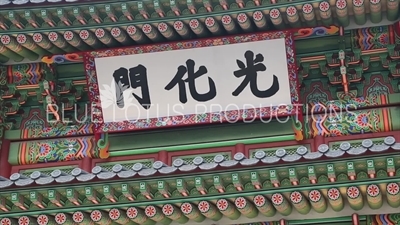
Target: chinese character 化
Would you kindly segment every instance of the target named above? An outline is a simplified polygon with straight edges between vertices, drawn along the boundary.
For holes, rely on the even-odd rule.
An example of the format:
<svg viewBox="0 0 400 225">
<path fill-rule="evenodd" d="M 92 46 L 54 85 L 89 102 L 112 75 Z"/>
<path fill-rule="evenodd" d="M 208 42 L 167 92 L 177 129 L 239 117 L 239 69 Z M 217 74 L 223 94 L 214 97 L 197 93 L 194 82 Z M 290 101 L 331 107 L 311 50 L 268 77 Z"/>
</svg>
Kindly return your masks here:
<svg viewBox="0 0 400 225">
<path fill-rule="evenodd" d="M 191 96 L 197 101 L 202 102 L 208 101 L 216 97 L 216 87 L 214 81 L 208 76 L 209 86 L 209 91 L 205 93 L 201 94 L 197 92 L 195 84 L 195 80 L 208 72 L 206 66 L 200 66 L 198 70 L 195 73 L 194 70 L 195 63 L 192 59 L 186 60 L 186 67 L 182 65 L 178 67 L 178 70 L 175 76 L 171 81 L 165 88 L 165 89 L 169 91 L 177 85 L 179 89 L 179 99 L 181 103 L 186 103 L 187 101 L 186 87 L 185 82 L 188 83 Z M 187 72 L 188 76 L 185 80 L 183 77 Z"/>
<path fill-rule="evenodd" d="M 244 80 L 239 86 L 232 94 L 234 96 L 238 96 L 244 89 L 249 83 L 251 91 L 256 97 L 261 98 L 265 98 L 270 97 L 276 94 L 279 90 L 279 82 L 277 77 L 273 74 L 273 83 L 271 87 L 266 90 L 262 91 L 258 89 L 257 82 L 257 73 L 260 72 L 266 71 L 266 66 L 263 64 L 264 58 L 262 54 L 257 54 L 254 59 L 254 53 L 251 51 L 246 51 L 244 55 L 246 59 L 246 65 L 240 60 L 236 60 L 237 64 L 240 69 L 234 72 L 234 74 L 237 78 L 245 76 Z"/>
<path fill-rule="evenodd" d="M 141 88 L 141 92 L 142 96 L 140 97 L 132 92 L 132 94 L 140 104 L 144 108 L 149 110 L 151 103 L 147 78 L 147 69 L 142 64 L 137 66 L 129 69 L 129 74 L 127 69 L 122 67 L 114 71 L 113 76 L 115 81 L 116 95 L 116 102 L 119 108 L 124 108 L 124 99 L 123 92 L 129 88 L 135 89 L 139 87 Z"/>
</svg>

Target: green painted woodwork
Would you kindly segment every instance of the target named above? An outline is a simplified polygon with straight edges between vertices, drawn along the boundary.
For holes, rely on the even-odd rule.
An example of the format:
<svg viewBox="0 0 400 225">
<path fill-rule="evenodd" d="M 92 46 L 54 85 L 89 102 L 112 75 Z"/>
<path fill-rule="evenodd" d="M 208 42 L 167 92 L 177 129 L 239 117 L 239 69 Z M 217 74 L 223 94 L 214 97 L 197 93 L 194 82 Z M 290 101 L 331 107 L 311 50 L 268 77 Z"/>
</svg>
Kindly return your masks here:
<svg viewBox="0 0 400 225">
<path fill-rule="evenodd" d="M 335 35 L 333 36 L 329 36 L 322 38 L 313 38 L 301 40 L 296 41 L 295 47 L 297 56 L 302 57 L 321 54 L 322 55 L 332 51 L 332 53 L 336 53 L 338 48 L 338 37 L 339 36 Z M 346 48 L 350 48 L 351 46 L 351 35 L 347 32 L 344 38 Z M 311 49 L 310 46 L 314 46 Z"/>
<path fill-rule="evenodd" d="M 393 107 L 391 108 L 390 109 L 390 114 L 394 116 L 393 123 L 392 122 L 393 130 L 400 130 L 400 108 L 398 107 Z M 395 98 L 397 99 L 394 101 L 396 101 L 400 100 L 399 98 Z M 400 97 L 400 95 L 397 96 Z M 397 119 L 396 117 L 397 115 Z"/>
<path fill-rule="evenodd" d="M 117 152 L 127 150 L 136 150 L 141 152 L 141 154 L 148 149 L 169 149 L 170 146 L 174 148 L 181 148 L 185 149 L 186 145 L 193 145 L 202 143 L 206 143 L 213 147 L 212 142 L 225 142 L 246 139 L 266 138 L 274 136 L 288 135 L 293 141 L 292 130 L 291 123 L 280 124 L 276 121 L 268 124 L 257 122 L 249 124 L 242 124 L 238 123 L 234 124 L 217 124 L 211 127 L 209 126 L 201 126 L 189 128 L 183 127 L 179 129 L 164 130 L 164 129 L 153 131 L 138 132 L 133 137 L 130 133 L 124 134 L 110 134 L 109 139 L 112 144 L 110 148 L 110 152 Z M 280 130 L 272 129 L 270 128 L 275 126 L 279 126 Z M 215 144 L 214 143 L 215 148 L 221 145 Z M 142 151 L 138 150 L 140 149 L 145 149 Z M 132 143 L 136 143 L 133 146 Z"/>
<path fill-rule="evenodd" d="M 319 219 L 299 220 L 290 220 L 290 224 L 288 225 L 299 225 L 306 224 L 325 225 L 337 225 L 341 224 L 342 225 L 353 225 L 351 217 L 337 217 L 335 218 L 327 218 Z M 367 217 L 369 216 L 359 216 L 360 224 L 361 225 L 367 225 Z"/>
<path fill-rule="evenodd" d="M 233 146 L 236 144 L 256 144 L 276 142 L 291 141 L 295 140 L 294 135 L 288 135 L 284 136 L 277 136 L 261 138 L 244 139 L 227 141 L 213 142 L 209 142 L 206 144 L 199 144 L 185 145 L 166 147 L 161 147 L 149 148 L 129 150 L 124 150 L 110 153 L 110 156 L 114 157 L 119 156 L 126 156 L 133 155 L 146 154 L 157 153 L 164 150 L 167 151 L 185 151 L 199 149 L 213 148 L 222 147 Z"/>
<path fill-rule="evenodd" d="M 57 75 L 59 79 L 68 79 L 68 80 L 76 77 L 76 78 L 80 79 L 84 78 L 84 68 L 82 64 L 80 63 L 73 63 L 75 64 L 57 65 L 55 67 L 56 72 L 57 70 Z"/>
<path fill-rule="evenodd" d="M 396 103 L 400 102 L 400 93 L 396 93 L 398 94 L 389 95 L 389 101 L 395 103 Z M 394 119 L 393 122 L 393 129 L 396 130 L 400 130 L 400 119 Z M 390 113 L 393 115 L 400 115 L 400 108 L 398 107 L 394 108 L 392 108 L 390 109 Z"/>
</svg>

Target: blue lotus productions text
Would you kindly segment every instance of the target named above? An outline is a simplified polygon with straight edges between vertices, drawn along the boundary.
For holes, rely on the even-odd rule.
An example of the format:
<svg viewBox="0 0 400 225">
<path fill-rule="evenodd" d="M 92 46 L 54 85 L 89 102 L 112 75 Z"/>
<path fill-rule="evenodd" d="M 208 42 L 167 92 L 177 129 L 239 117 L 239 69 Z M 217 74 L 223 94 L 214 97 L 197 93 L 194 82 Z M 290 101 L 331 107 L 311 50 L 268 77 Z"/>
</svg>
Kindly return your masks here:
<svg viewBox="0 0 400 225">
<path fill-rule="evenodd" d="M 273 121 L 281 123 L 285 123 L 294 119 L 299 120 L 301 117 L 307 121 L 311 119 L 316 123 L 322 123 L 327 118 L 338 123 L 343 122 L 344 118 L 350 118 L 343 115 L 354 114 L 353 110 L 357 110 L 357 106 L 353 104 L 346 104 L 340 105 L 336 104 L 318 105 L 310 106 L 306 104 L 297 104 L 287 105 L 283 104 L 276 106 L 272 106 L 245 104 L 241 105 L 235 104 L 230 104 L 224 107 L 218 104 L 196 104 L 191 114 L 195 114 L 199 115 L 198 120 L 203 123 L 208 122 L 212 123 L 221 122 L 235 123 L 240 121 L 246 123 L 250 123 L 256 120 L 266 123 Z M 183 104 L 165 105 L 160 106 L 156 104 L 151 105 L 153 112 L 152 117 L 148 112 L 140 114 L 140 105 L 133 105 L 133 104 L 124 108 L 124 112 L 115 110 L 113 116 L 112 121 L 118 122 L 123 121 L 129 121 L 133 123 L 140 120 L 144 120 L 156 118 L 168 118 L 167 121 L 177 124 L 182 123 L 188 118 L 188 114 L 185 114 Z M 60 105 L 48 105 L 47 115 L 46 118 L 48 122 L 56 122 L 53 111 L 55 110 L 59 116 L 59 121 L 66 123 L 95 123 L 94 116 L 96 113 L 91 104 L 80 105 L 80 107 L 75 106 L 73 111 L 66 111 L 64 105 Z M 290 116 L 277 116 L 276 112 L 284 111 L 288 108 L 294 108 L 293 112 L 300 112 L 299 114 L 295 113 Z M 212 115 L 208 117 L 201 116 L 208 113 Z M 154 107 L 156 111 L 156 115 L 154 117 Z M 264 115 L 272 115 L 272 116 L 267 117 Z M 125 114 L 122 119 L 121 114 Z M 251 112 L 247 114 L 243 112 Z M 49 110 L 51 108 L 54 110 Z"/>
</svg>

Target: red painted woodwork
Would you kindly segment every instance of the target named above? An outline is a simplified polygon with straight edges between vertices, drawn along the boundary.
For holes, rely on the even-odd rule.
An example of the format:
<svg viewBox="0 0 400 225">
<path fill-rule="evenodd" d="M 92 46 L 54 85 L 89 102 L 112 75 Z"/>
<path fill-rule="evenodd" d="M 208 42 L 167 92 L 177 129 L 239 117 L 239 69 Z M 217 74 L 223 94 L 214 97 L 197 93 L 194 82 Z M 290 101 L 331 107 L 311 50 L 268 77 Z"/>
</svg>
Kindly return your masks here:
<svg viewBox="0 0 400 225">
<path fill-rule="evenodd" d="M 168 162 L 168 152 L 164 150 L 160 151 L 158 154 L 158 158 L 157 158 L 158 160 L 163 162 L 166 163 Z"/>
<path fill-rule="evenodd" d="M 10 141 L 8 140 L 3 139 L 3 141 L 0 147 L 0 176 L 7 178 L 9 178 L 11 174 L 11 166 L 9 162 L 8 162 L 10 143 Z"/>
<path fill-rule="evenodd" d="M 242 153 L 246 155 L 245 149 L 245 145 L 241 143 L 237 144 L 236 144 L 234 149 L 233 151 L 235 152 L 232 152 L 233 155 L 237 153 Z"/>
<path fill-rule="evenodd" d="M 320 135 L 318 135 L 312 140 L 314 140 L 312 144 L 312 149 L 313 151 L 317 151 L 318 150 L 318 146 L 319 146 L 325 143 L 325 137 Z"/>
<path fill-rule="evenodd" d="M 90 172 L 91 172 L 92 168 L 93 168 L 92 165 L 92 158 L 86 157 L 87 158 L 83 158 L 81 161 L 80 168 L 85 171 Z"/>
<path fill-rule="evenodd" d="M 355 225 L 359 225 L 360 223 L 358 214 L 355 214 L 355 212 L 352 216 L 352 224 Z"/>
</svg>

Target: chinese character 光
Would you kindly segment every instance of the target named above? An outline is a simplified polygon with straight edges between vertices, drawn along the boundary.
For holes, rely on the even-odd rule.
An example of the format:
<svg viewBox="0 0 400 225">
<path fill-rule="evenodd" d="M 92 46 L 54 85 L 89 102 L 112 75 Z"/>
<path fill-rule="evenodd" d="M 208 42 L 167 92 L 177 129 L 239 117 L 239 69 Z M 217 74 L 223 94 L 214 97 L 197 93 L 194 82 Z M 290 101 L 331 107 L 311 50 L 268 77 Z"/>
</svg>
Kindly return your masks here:
<svg viewBox="0 0 400 225">
<path fill-rule="evenodd" d="M 186 60 L 186 67 L 182 65 L 178 67 L 178 70 L 175 76 L 171 81 L 165 88 L 165 89 L 169 91 L 177 85 L 179 89 L 179 99 L 181 103 L 187 103 L 187 98 L 185 82 L 188 83 L 191 96 L 197 101 L 202 102 L 208 101 L 216 97 L 216 87 L 214 81 L 208 76 L 209 86 L 209 91 L 205 93 L 201 94 L 197 92 L 195 83 L 195 79 L 196 79 L 208 72 L 206 66 L 200 66 L 198 70 L 195 73 L 194 70 L 195 63 L 192 59 Z M 185 80 L 183 77 L 187 72 L 188 76 Z"/>
<path fill-rule="evenodd" d="M 141 89 L 142 98 L 132 92 L 132 94 L 140 104 L 144 108 L 149 110 L 151 103 L 147 78 L 147 69 L 142 64 L 137 66 L 129 69 L 129 74 L 127 69 L 122 67 L 114 71 L 113 75 L 115 83 L 116 93 L 116 103 L 120 109 L 124 107 L 124 99 L 123 92 L 129 88 L 137 89 L 136 88 L 140 87 Z"/>
<path fill-rule="evenodd" d="M 266 71 L 266 66 L 263 64 L 264 58 L 262 54 L 257 54 L 254 59 L 254 53 L 251 51 L 246 51 L 244 55 L 246 59 L 246 65 L 240 60 L 236 60 L 237 64 L 240 69 L 236 71 L 234 71 L 234 75 L 238 78 L 244 76 L 245 76 L 244 80 L 239 86 L 232 94 L 233 96 L 237 96 L 243 91 L 246 86 L 250 83 L 250 87 L 251 91 L 256 97 L 261 98 L 265 98 L 270 97 L 276 94 L 279 90 L 279 82 L 277 77 L 273 74 L 273 82 L 272 86 L 268 89 L 263 91 L 259 90 L 257 84 L 257 78 L 258 72 Z"/>
</svg>

